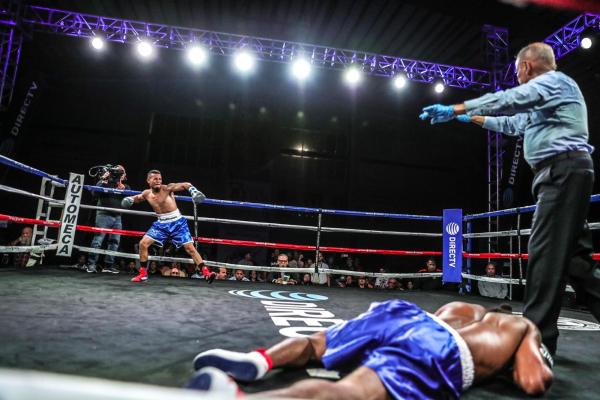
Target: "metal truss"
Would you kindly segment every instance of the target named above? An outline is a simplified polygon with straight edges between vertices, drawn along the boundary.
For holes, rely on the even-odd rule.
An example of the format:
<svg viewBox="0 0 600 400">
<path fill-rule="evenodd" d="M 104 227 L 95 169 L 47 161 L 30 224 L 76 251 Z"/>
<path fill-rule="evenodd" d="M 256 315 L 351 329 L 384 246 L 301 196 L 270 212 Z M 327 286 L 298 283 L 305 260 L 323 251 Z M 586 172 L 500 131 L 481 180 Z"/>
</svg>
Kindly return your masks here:
<svg viewBox="0 0 600 400">
<path fill-rule="evenodd" d="M 9 106 L 11 102 L 14 90 L 23 40 L 23 34 L 17 23 L 20 7 L 19 2 L 9 2 L 7 8 L 0 10 L 0 107 L 0 111 L 5 111 Z"/>
<path fill-rule="evenodd" d="M 91 15 L 36 6 L 29 6 L 25 8 L 24 23 L 30 25 L 35 31 L 50 32 L 70 36 L 90 38 L 100 34 L 105 40 L 133 44 L 143 39 L 148 40 L 158 47 L 183 50 L 193 44 L 205 46 L 211 53 L 226 56 L 230 56 L 241 49 L 251 50 L 258 59 L 269 61 L 287 63 L 301 57 L 311 62 L 313 66 L 329 69 L 342 70 L 352 65 L 358 66 L 365 73 L 376 76 L 391 77 L 402 72 L 409 80 L 426 83 L 430 83 L 441 80 L 448 86 L 465 89 L 486 90 L 491 89 L 491 77 L 489 71 L 464 67 L 447 65 L 359 51 L 271 39 L 172 26 Z"/>
<path fill-rule="evenodd" d="M 483 30 L 483 42 L 486 65 L 490 67 L 492 78 L 492 82 L 494 91 L 505 89 L 514 86 L 516 82 L 513 64 L 509 51 L 509 34 L 508 29 L 489 25 L 484 25 Z M 491 212 L 499 210 L 501 206 L 501 187 L 503 167 L 503 158 L 504 152 L 502 142 L 502 134 L 497 132 L 488 131 L 488 138 L 487 142 L 488 152 L 488 211 Z M 498 218 L 489 217 L 488 220 L 488 232 L 498 231 Z M 497 238 L 490 238 L 488 241 L 488 252 L 494 252 L 498 251 L 498 242 Z"/>
<path fill-rule="evenodd" d="M 550 45 L 554 50 L 556 58 L 559 59 L 568 54 L 580 46 L 581 34 L 587 29 L 591 29 L 600 30 L 600 14 L 585 13 L 580 15 L 552 34 L 545 39 L 544 42 Z"/>
</svg>

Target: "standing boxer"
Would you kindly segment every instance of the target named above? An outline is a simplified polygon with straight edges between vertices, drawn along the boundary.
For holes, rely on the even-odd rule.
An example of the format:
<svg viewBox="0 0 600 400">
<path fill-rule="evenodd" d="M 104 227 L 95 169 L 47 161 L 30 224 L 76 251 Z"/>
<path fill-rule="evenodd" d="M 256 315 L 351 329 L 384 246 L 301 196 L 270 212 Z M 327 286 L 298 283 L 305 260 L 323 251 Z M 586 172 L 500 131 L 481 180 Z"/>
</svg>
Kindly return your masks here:
<svg viewBox="0 0 600 400">
<path fill-rule="evenodd" d="M 193 240 L 188 227 L 187 222 L 178 209 L 175 201 L 174 192 L 188 190 L 196 204 L 205 200 L 205 195 L 188 182 L 178 183 L 162 184 L 161 172 L 157 170 L 150 170 L 147 175 L 147 182 L 150 188 L 137 195 L 124 198 L 122 202 L 123 208 L 129 208 L 135 203 L 146 201 L 151 205 L 158 218 L 144 236 L 139 243 L 140 270 L 138 275 L 132 279 L 132 282 L 142 282 L 148 279 L 147 269 L 148 249 L 154 242 L 161 246 L 169 238 L 177 248 L 183 246 L 188 255 L 192 257 L 197 269 L 201 269 L 201 273 L 210 284 L 217 274 L 210 272 L 204 264 L 202 258 L 193 245 Z"/>
</svg>

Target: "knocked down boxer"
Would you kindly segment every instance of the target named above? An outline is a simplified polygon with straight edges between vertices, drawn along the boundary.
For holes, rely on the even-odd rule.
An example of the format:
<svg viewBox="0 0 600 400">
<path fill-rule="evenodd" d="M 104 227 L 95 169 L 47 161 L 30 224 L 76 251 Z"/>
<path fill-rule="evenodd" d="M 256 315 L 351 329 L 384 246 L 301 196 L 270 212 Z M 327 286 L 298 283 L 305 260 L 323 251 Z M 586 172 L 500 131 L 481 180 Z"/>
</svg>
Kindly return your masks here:
<svg viewBox="0 0 600 400">
<path fill-rule="evenodd" d="M 489 310 L 479 305 L 455 302 L 443 306 L 432 315 L 405 301 L 392 300 L 381 303 L 373 303 L 367 312 L 310 337 L 287 339 L 265 351 L 261 349 L 248 353 L 241 353 L 218 349 L 211 350 L 198 354 L 194 360 L 194 367 L 197 371 L 186 387 L 194 389 L 207 390 L 233 397 L 241 393 L 237 385 L 230 377 L 240 381 L 252 381 L 260 379 L 272 368 L 285 367 L 301 367 L 314 360 L 322 362 L 326 368 L 350 372 L 347 376 L 336 382 L 318 379 L 303 380 L 283 389 L 260 393 L 261 397 L 309 398 L 326 399 L 393 399 L 459 397 L 471 385 L 494 375 L 507 366 L 512 368 L 513 381 L 529 395 L 543 394 L 553 382 L 552 357 L 542 344 L 539 330 L 528 319 L 510 314 L 510 306 Z"/>
</svg>

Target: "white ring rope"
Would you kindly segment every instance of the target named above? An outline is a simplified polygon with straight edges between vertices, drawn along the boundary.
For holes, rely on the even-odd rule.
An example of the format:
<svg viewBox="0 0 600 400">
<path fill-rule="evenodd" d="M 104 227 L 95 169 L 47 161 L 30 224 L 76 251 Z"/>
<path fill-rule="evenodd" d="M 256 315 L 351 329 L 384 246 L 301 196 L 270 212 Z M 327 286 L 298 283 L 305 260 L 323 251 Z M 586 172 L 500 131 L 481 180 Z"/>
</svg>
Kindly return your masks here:
<svg viewBox="0 0 600 400">
<path fill-rule="evenodd" d="M 57 244 L 52 244 L 50 245 L 42 245 L 20 246 L 0 246 L 0 253 L 18 253 L 37 252 L 53 250 L 56 250 L 58 246 Z"/>
<path fill-rule="evenodd" d="M 350 275 L 358 277 L 363 276 L 369 278 L 394 278 L 398 279 L 417 278 L 439 277 L 443 276 L 441 272 L 429 273 L 387 273 L 363 272 L 326 268 L 328 269 L 319 268 L 318 273 L 324 273 L 330 275 Z M 205 260 L 205 264 L 212 267 L 223 267 L 234 270 L 239 269 L 247 271 L 302 273 L 315 273 L 314 268 L 286 268 L 262 266 L 252 266 Z M 57 244 L 51 245 L 23 246 L 0 246 L 0 253 L 15 253 L 36 252 L 48 250 L 56 250 Z M 462 273 L 462 278 L 471 280 L 520 285 L 525 285 L 527 280 L 512 279 L 500 277 L 491 277 Z M 74 245 L 73 247 L 82 252 L 116 256 L 122 258 L 139 259 L 139 255 L 130 253 L 121 252 L 98 249 L 82 246 Z M 189 264 L 195 264 L 191 258 L 185 258 L 161 256 L 155 256 L 149 255 L 148 261 L 154 261 L 175 262 Z M 574 292 L 571 286 L 567 285 L 566 291 L 570 292 Z"/>
<path fill-rule="evenodd" d="M 59 200 L 49 197 L 37 194 L 32 193 L 19 189 L 3 185 L 0 184 L 0 190 L 29 197 L 37 198 L 51 202 L 60 203 L 58 204 L 64 205 L 64 201 Z"/>
</svg>

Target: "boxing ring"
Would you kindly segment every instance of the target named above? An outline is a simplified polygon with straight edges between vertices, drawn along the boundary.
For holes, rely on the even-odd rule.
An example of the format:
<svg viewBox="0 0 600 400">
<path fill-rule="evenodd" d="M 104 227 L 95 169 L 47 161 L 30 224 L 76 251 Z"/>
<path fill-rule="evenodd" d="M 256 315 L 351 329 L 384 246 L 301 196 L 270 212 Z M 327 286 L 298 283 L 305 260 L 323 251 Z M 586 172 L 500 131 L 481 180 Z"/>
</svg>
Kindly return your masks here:
<svg viewBox="0 0 600 400">
<path fill-rule="evenodd" d="M 0 253 L 30 252 L 37 265 L 31 268 L 0 268 L 0 339 L 4 344 L 0 350 L 0 368 L 17 368 L 0 373 L 0 384 L 25 380 L 28 373 L 18 373 L 23 369 L 99 378 L 101 382 L 66 376 L 49 376 L 47 382 L 64 385 L 75 384 L 87 395 L 91 387 L 119 387 L 113 380 L 136 383 L 121 390 L 132 390 L 131 398 L 151 398 L 141 394 L 148 384 L 177 388 L 182 386 L 191 375 L 191 360 L 197 352 L 217 347 L 240 351 L 269 346 L 288 336 L 310 334 L 363 312 L 371 302 L 399 298 L 410 301 L 431 312 L 447 302 L 461 300 L 492 306 L 500 301 L 468 295 L 470 281 L 481 280 L 505 283 L 512 289 L 524 285 L 522 261 L 528 257 L 520 243 L 530 233 L 521 223 L 521 216 L 534 210 L 530 207 L 463 216 L 467 246 L 463 255 L 467 265 L 462 275 L 461 294 L 456 292 L 365 290 L 316 286 L 286 286 L 252 282 L 216 281 L 211 285 L 199 280 L 152 277 L 145 284 L 133 284 L 125 274 L 83 274 L 48 263 L 58 249 L 57 232 L 61 225 L 60 218 L 54 218 L 65 206 L 65 180 L 2 156 L 0 163 L 42 179 L 41 190 L 37 194 L 9 186 L 0 186 L 7 195 L 37 199 L 36 215 L 31 218 L 0 213 L 0 220 L 35 225 L 32 246 L 1 246 Z M 311 208 L 208 199 L 187 217 L 193 224 L 195 241 L 205 245 L 295 250 L 313 253 L 377 254 L 401 257 L 442 257 L 440 249 L 414 250 L 325 246 L 322 233 L 442 239 L 442 217 Z M 596 398 L 596 371 L 600 364 L 600 346 L 589 346 L 600 338 L 600 326 L 584 311 L 563 309 L 559 323 L 561 330 L 555 383 L 547 398 L 570 398 L 576 393 L 578 398 Z M 256 227 L 280 230 L 307 231 L 314 235 L 314 243 L 302 244 L 256 241 L 198 236 L 197 223 Z M 315 215 L 316 225 L 305 225 L 205 217 L 200 215 L 204 206 L 246 207 Z M 377 218 L 439 224 L 438 232 L 417 232 L 342 228 L 323 224 L 323 217 L 329 215 Z M 266 379 L 243 387 L 248 393 L 276 388 L 310 376 L 336 378 L 316 365 L 300 370 L 272 371 Z M 523 398 L 507 374 L 470 390 L 464 398 Z M 507 277 L 491 278 L 471 274 L 469 260 L 490 258 L 510 261 L 510 271 Z M 421 279 L 441 277 L 443 273 L 386 273 L 317 269 L 317 272 L 373 278 Z M 513 251 L 504 253 L 472 253 L 476 239 L 508 238 L 517 242 Z M 516 215 L 517 229 L 497 232 L 475 232 L 476 220 Z M 282 273 L 280 267 L 242 265 L 207 259 L 205 263 L 212 267 Z M 111 230 L 76 224 L 76 232 L 118 233 L 124 236 L 141 237 L 145 232 L 128 230 Z M 135 260 L 138 254 L 95 249 L 73 242 L 72 249 L 82 252 L 95 252 Z M 142 217 L 155 216 L 152 212 L 104 208 L 82 204 L 81 209 L 104 209 Z M 276 315 L 268 311 L 268 303 L 274 301 L 290 306 L 290 315 Z M 133 195 L 138 191 L 122 191 L 85 185 L 84 190 Z M 150 256 L 152 261 L 191 263 L 191 258 Z M 289 273 L 315 273 L 314 268 L 284 268 Z M 169 395 L 187 397 L 184 390 L 166 391 Z M 520 302 L 508 300 L 517 313 L 523 308 Z M 600 223 L 590 223 L 590 229 L 600 229 Z M 309 308 L 318 308 L 318 314 L 306 313 Z M 593 203 L 600 201 L 599 194 L 590 198 Z M 69 398 L 60 390 L 57 398 Z M 190 201 L 189 197 L 178 197 L 178 201 Z"/>
</svg>

